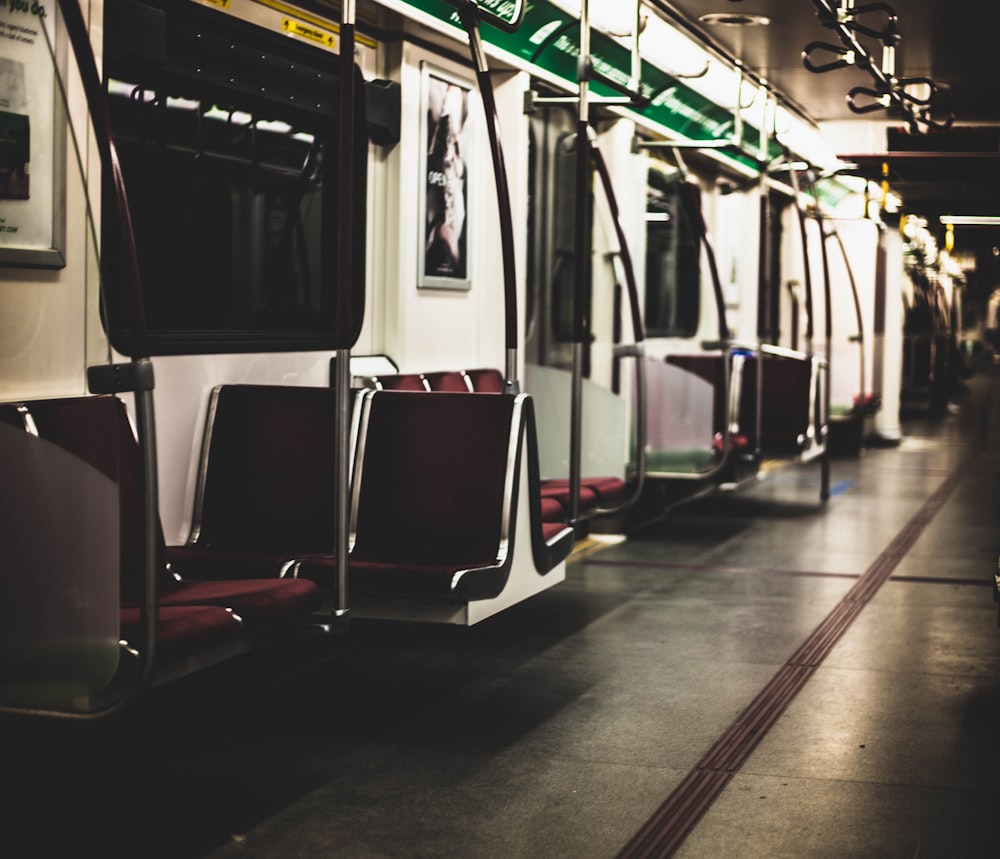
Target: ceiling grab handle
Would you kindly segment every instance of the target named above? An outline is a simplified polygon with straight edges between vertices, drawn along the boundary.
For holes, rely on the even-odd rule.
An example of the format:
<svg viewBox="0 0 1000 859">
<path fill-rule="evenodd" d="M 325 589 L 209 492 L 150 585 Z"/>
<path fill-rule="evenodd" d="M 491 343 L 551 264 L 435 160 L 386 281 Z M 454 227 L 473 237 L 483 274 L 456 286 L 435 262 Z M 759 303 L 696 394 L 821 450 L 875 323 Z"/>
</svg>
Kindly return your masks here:
<svg viewBox="0 0 1000 859">
<path fill-rule="evenodd" d="M 885 109 L 891 107 L 891 95 L 887 92 L 881 92 L 867 87 L 857 86 L 848 91 L 846 98 L 847 107 L 855 114 L 865 114 Z M 872 100 L 866 103 L 856 101 L 861 96 Z"/>
<path fill-rule="evenodd" d="M 951 115 L 942 122 L 934 121 L 929 114 L 929 99 L 922 99 L 906 92 L 906 88 L 914 82 L 933 83 L 925 79 L 900 79 L 895 76 L 895 49 L 901 38 L 895 29 L 899 19 L 893 7 L 885 3 L 872 3 L 855 6 L 853 0 L 843 0 L 844 6 L 834 6 L 831 0 L 812 0 L 822 25 L 836 33 L 844 47 L 843 52 L 823 43 L 811 42 L 802 53 L 802 59 L 807 70 L 823 72 L 853 64 L 867 71 L 875 87 L 855 87 L 847 93 L 847 104 L 852 113 L 865 114 L 881 109 L 895 108 L 899 110 L 913 133 L 934 129 L 948 128 L 955 118 Z M 869 49 L 857 39 L 859 33 L 880 40 L 883 50 L 881 64 L 876 64 Z M 841 59 L 825 64 L 814 64 L 809 55 L 818 47 L 839 52 Z M 878 28 L 860 23 L 858 17 L 878 12 L 887 16 L 885 25 Z M 868 102 L 861 101 L 862 97 L 869 98 Z M 853 58 L 853 63 L 843 61 Z"/>
<path fill-rule="evenodd" d="M 898 21 L 898 16 L 894 8 L 887 3 L 877 2 L 857 6 L 853 6 L 848 3 L 846 8 L 838 9 L 832 18 L 825 18 L 823 14 L 818 15 L 824 25 L 832 28 L 841 25 L 849 30 L 863 34 L 876 39 L 883 40 L 895 34 Z M 886 17 L 885 25 L 880 29 L 862 24 L 859 19 L 874 13 L 883 13 Z"/>
<path fill-rule="evenodd" d="M 932 80 L 926 77 L 907 77 L 905 78 L 899 78 L 897 82 L 899 87 L 900 97 L 907 101 L 918 106 L 929 107 L 934 97 L 939 91 L 938 85 Z M 925 97 L 921 97 L 912 92 L 908 92 L 906 88 L 915 86 L 926 86 L 930 93 Z"/>
<path fill-rule="evenodd" d="M 806 45 L 801 54 L 803 64 L 809 72 L 820 74 L 857 64 L 857 54 L 852 50 L 820 41 L 813 41 Z M 814 63 L 810 55 L 817 51 L 823 51 L 834 55 L 837 59 L 822 63 Z"/>
</svg>

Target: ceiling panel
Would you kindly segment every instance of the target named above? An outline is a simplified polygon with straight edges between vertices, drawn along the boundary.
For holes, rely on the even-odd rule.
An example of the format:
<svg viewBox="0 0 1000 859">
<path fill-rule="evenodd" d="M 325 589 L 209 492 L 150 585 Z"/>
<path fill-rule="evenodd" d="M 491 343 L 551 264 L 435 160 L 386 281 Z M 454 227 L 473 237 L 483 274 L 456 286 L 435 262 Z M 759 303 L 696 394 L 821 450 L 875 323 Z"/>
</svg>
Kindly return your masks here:
<svg viewBox="0 0 1000 859">
<path fill-rule="evenodd" d="M 905 118 L 898 112 L 881 111 L 860 116 L 848 108 L 847 94 L 853 87 L 873 85 L 869 74 L 853 66 L 815 75 L 803 66 L 802 49 L 816 41 L 840 46 L 836 33 L 821 24 L 814 0 L 651 0 L 653 6 L 726 54 L 738 59 L 814 120 L 888 120 L 906 129 Z M 1000 3 L 985 3 L 978 0 L 899 0 L 895 3 L 897 40 L 896 77 L 928 77 L 938 86 L 931 107 L 931 118 L 941 122 L 952 113 L 954 125 L 1000 125 L 1000 75 L 995 67 L 1000 47 Z M 996 144 L 976 143 L 977 151 L 965 151 L 949 142 L 954 135 L 921 125 L 924 152 L 891 152 L 888 157 L 870 152 L 843 152 L 838 154 L 857 163 L 864 174 L 879 179 L 887 163 L 891 185 L 902 196 L 907 210 L 925 215 L 932 222 L 943 212 L 1000 215 L 1000 153 Z M 770 20 L 766 26 L 732 26 L 704 23 L 704 15 L 762 16 Z M 858 40 L 881 64 L 882 42 L 860 34 Z M 1000 245 L 1000 232 L 977 230 L 975 241 L 986 246 Z M 889 21 L 885 12 L 874 12 L 862 22 L 879 30 Z M 830 52 L 814 51 L 811 57 L 818 64 L 835 58 Z"/>
</svg>

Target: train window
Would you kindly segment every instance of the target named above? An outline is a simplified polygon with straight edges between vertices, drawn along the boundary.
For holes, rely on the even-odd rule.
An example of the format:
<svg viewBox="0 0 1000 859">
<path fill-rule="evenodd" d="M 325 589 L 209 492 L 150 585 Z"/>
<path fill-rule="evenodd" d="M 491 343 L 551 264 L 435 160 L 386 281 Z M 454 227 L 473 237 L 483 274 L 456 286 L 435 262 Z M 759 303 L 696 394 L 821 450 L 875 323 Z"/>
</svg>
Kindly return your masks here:
<svg viewBox="0 0 1000 859">
<path fill-rule="evenodd" d="M 584 259 L 588 269 L 584 278 L 586 293 L 584 297 L 585 307 L 589 308 L 591 297 L 590 252 L 577 253 L 575 242 L 577 199 L 576 179 L 577 159 L 574 134 L 564 134 L 555 147 L 553 172 L 552 211 L 552 255 L 550 272 L 552 303 L 552 334 L 557 342 L 570 343 L 574 341 L 574 306 L 576 267 L 578 259 Z M 592 229 L 593 198 L 589 193 L 586 202 L 584 235 L 590 237 Z"/>
<path fill-rule="evenodd" d="M 655 166 L 649 170 L 647 189 L 646 236 L 645 315 L 647 334 L 654 337 L 693 337 L 698 329 L 700 302 L 700 261 L 699 238 L 692 216 L 684 208 L 679 180 Z"/>
<path fill-rule="evenodd" d="M 192 4 L 158 7 L 125 0 L 113 0 L 105 46 L 113 125 L 130 203 L 140 265 L 150 346 L 153 354 L 291 350 L 335 348 L 336 298 L 336 198 L 339 72 L 336 56 Z M 355 230 L 351 330 L 356 337 L 364 301 L 364 225 L 367 140 L 362 119 L 354 143 Z M 123 308 L 113 289 L 107 310 L 109 334 L 117 349 L 127 351 Z M 363 118 L 363 81 L 355 71 L 358 111 Z"/>
</svg>

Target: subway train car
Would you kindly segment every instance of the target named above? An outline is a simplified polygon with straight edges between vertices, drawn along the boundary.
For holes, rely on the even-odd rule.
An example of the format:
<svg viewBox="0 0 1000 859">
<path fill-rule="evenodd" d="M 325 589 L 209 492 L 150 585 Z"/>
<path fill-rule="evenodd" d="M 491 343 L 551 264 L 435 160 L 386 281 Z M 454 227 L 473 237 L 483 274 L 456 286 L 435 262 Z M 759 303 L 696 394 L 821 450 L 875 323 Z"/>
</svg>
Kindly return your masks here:
<svg viewBox="0 0 1000 859">
<path fill-rule="evenodd" d="M 996 300 L 1000 271 L 1000 93 L 988 59 L 1000 12 L 974 4 L 657 0 L 363 0 L 8 0 L 0 6 L 0 473 L 4 489 L 0 707 L 5 757 L 3 855 L 406 857 L 994 856 L 1000 689 Z"/>
</svg>

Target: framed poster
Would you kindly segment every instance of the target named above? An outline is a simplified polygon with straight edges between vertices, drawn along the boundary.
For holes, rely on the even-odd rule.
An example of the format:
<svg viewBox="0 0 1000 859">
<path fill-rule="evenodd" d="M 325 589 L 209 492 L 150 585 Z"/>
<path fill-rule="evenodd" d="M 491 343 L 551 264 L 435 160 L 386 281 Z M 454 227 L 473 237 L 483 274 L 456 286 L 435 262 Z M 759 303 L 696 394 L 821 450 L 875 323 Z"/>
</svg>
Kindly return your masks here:
<svg viewBox="0 0 1000 859">
<path fill-rule="evenodd" d="M 51 0 L 1 0 L 0 5 L 0 265 L 54 268 L 64 268 L 65 208 L 65 111 L 57 75 L 64 67 L 65 47 L 58 21 L 58 5 Z"/>
<path fill-rule="evenodd" d="M 471 161 L 469 106 L 472 84 L 423 63 L 421 67 L 421 155 L 419 161 L 420 191 L 419 196 L 420 224 L 418 287 L 467 290 L 471 288 L 469 246 L 469 176 Z"/>
</svg>

